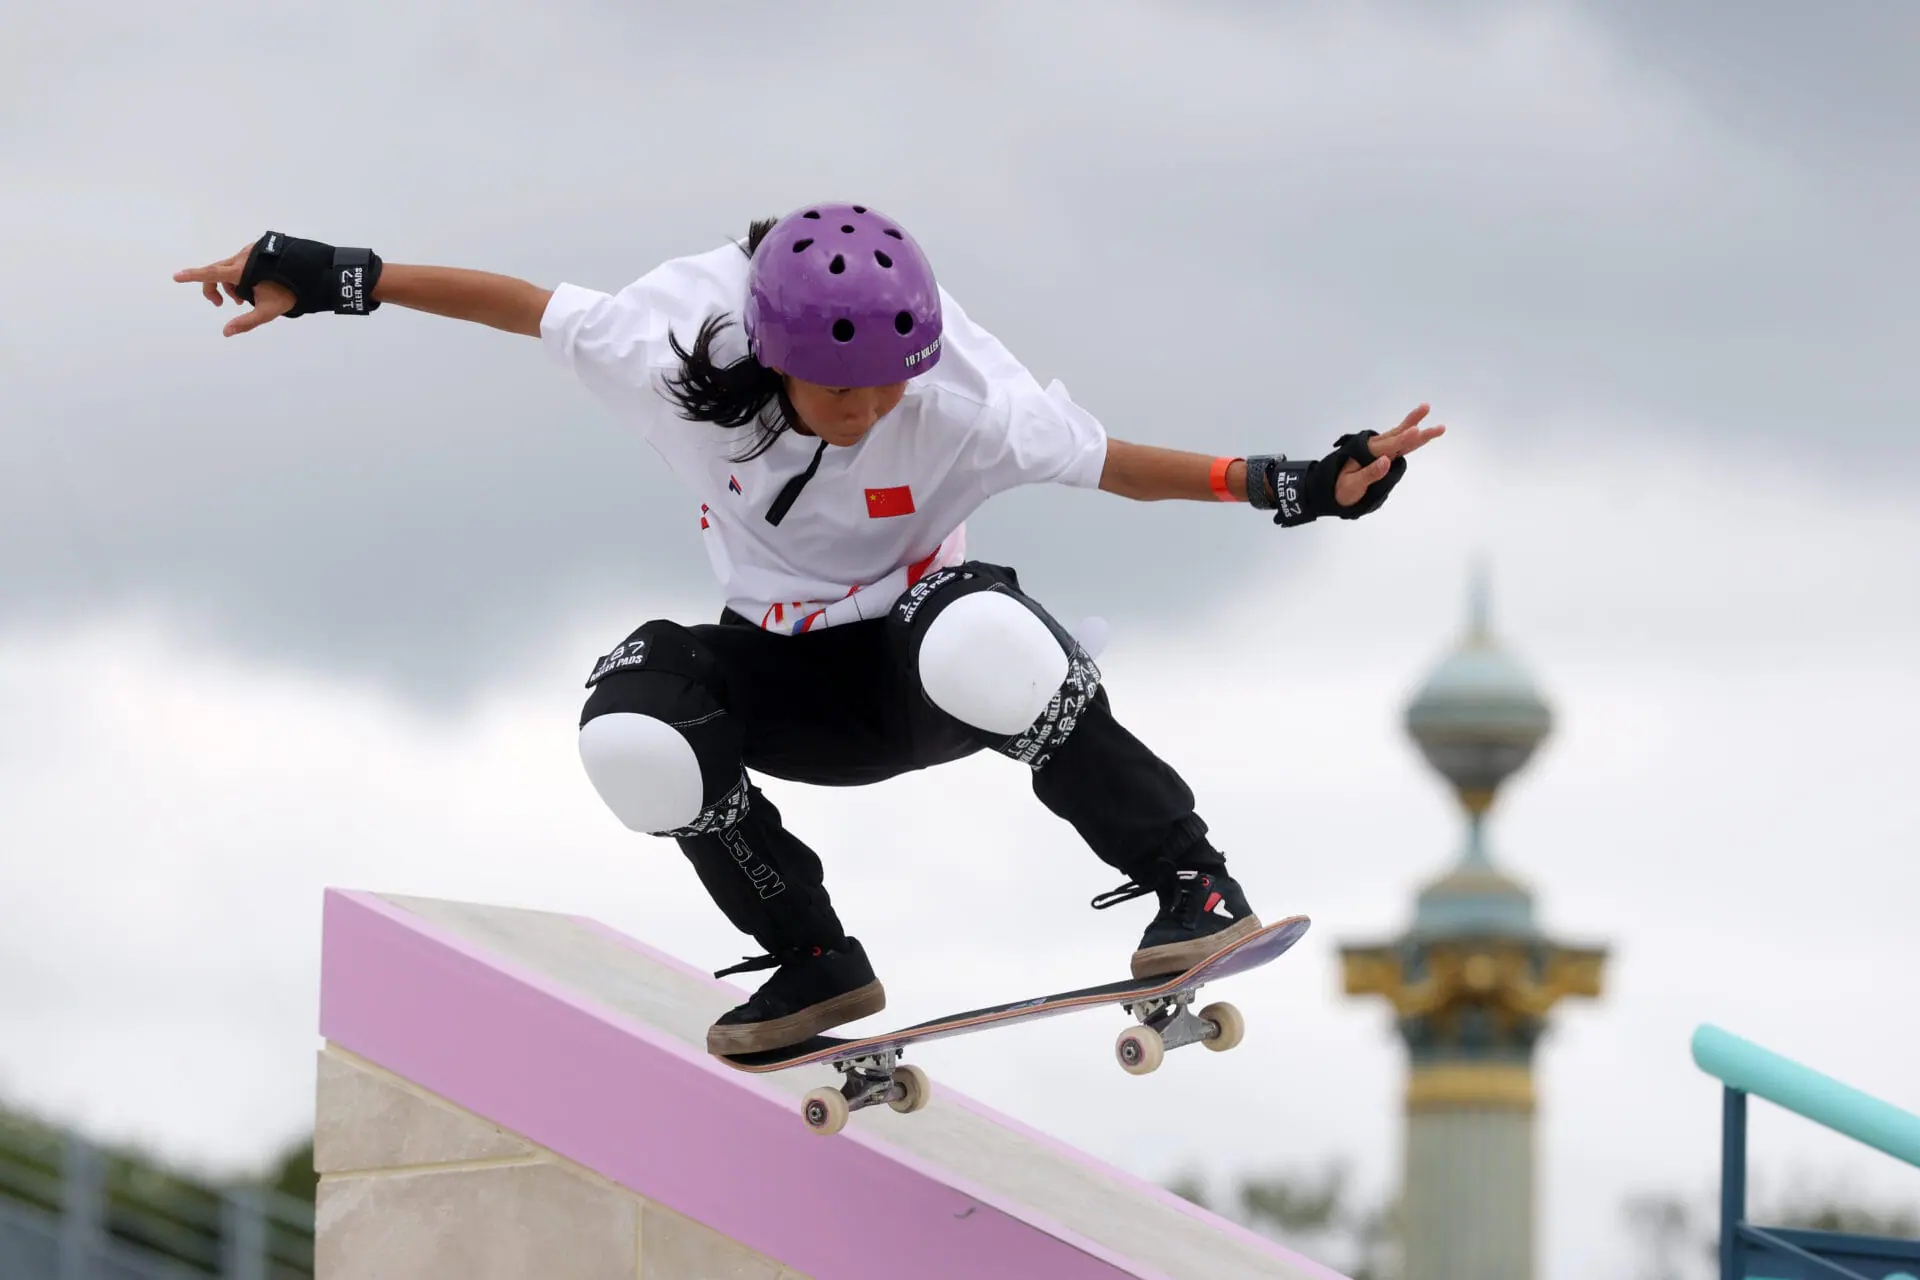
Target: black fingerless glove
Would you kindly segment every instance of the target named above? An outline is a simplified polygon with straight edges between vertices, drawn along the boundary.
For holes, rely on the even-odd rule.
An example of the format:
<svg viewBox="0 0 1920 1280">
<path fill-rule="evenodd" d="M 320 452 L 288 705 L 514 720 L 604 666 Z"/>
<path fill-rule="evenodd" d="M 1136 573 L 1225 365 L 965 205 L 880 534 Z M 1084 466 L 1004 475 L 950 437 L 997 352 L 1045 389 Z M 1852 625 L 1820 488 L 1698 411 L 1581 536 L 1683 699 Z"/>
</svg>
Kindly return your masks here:
<svg viewBox="0 0 1920 1280">
<path fill-rule="evenodd" d="M 1262 455 L 1246 458 L 1248 502 L 1258 509 L 1275 511 L 1274 523 L 1289 527 L 1309 523 L 1325 515 L 1353 520 L 1378 510 L 1407 469 L 1405 457 L 1394 457 L 1386 477 L 1373 483 L 1358 502 L 1342 508 L 1335 499 L 1335 486 L 1345 462 L 1351 460 L 1364 467 L 1376 461 L 1366 442 L 1377 433 L 1372 430 L 1340 436 L 1332 453 L 1320 460 L 1308 462 L 1291 461 L 1283 455 Z"/>
<path fill-rule="evenodd" d="M 382 269 L 381 259 L 369 249 L 339 247 L 269 231 L 255 243 L 235 292 L 248 304 L 254 303 L 254 286 L 262 282 L 273 282 L 287 288 L 295 296 L 295 305 L 286 315 L 287 319 L 318 312 L 348 315 L 367 315 L 381 304 L 372 297 Z"/>
</svg>

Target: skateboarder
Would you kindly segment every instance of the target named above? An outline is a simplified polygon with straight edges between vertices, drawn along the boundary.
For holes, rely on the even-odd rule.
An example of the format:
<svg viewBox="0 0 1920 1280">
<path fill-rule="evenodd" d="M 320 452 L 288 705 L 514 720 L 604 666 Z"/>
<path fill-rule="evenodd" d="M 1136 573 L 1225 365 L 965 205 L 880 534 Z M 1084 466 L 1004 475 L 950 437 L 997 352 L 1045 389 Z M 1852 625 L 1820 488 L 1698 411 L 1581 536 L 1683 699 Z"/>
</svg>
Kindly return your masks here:
<svg viewBox="0 0 1920 1280">
<path fill-rule="evenodd" d="M 592 667 L 577 742 L 588 779 L 629 830 L 674 838 L 714 903 L 766 953 L 720 973 L 774 970 L 755 994 L 709 1029 L 710 1052 L 743 1053 L 786 1046 L 884 1008 L 884 991 L 859 941 L 847 934 L 825 890 L 821 861 L 752 781 L 754 773 L 823 786 L 858 786 L 992 749 L 1029 767 L 1034 794 L 1127 882 L 1091 903 L 1097 909 L 1151 894 L 1159 905 L 1130 960 L 1136 977 L 1178 972 L 1260 926 L 1181 778 L 1115 719 L 1092 656 L 1022 587 L 1013 568 L 968 557 L 963 521 L 995 493 L 1039 482 L 1098 489 L 1140 501 L 1186 499 L 1247 504 L 1285 526 L 1376 511 L 1406 470 L 1405 457 L 1445 430 L 1423 427 L 1424 405 L 1389 432 L 1344 434 L 1325 457 L 1301 463 L 1278 455 L 1219 458 L 1114 440 L 1057 382 L 1045 387 L 941 288 L 918 243 L 897 223 L 866 205 L 814 204 L 751 226 L 746 239 L 664 263 L 614 294 L 460 269 L 383 263 L 377 254 L 269 232 L 225 261 L 176 273 L 218 307 L 224 296 L 252 306 L 226 324 L 228 336 L 311 312 L 366 316 L 387 303 L 540 338 L 548 354 L 648 441 L 699 503 L 700 531 L 726 602 L 717 622 L 646 621 Z"/>
</svg>

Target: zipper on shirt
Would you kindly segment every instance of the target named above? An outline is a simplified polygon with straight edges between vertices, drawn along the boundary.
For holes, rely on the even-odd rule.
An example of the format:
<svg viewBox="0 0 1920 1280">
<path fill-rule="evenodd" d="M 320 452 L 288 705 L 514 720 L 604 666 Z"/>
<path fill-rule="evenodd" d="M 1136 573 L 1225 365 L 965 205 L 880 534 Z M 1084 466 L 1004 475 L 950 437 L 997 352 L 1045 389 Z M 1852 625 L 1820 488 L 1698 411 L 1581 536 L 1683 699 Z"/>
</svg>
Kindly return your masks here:
<svg viewBox="0 0 1920 1280">
<path fill-rule="evenodd" d="M 828 442 L 822 439 L 812 459 L 804 471 L 790 478 L 783 487 L 766 513 L 766 521 L 775 526 L 779 525 L 806 485 L 816 473 Z"/>
</svg>

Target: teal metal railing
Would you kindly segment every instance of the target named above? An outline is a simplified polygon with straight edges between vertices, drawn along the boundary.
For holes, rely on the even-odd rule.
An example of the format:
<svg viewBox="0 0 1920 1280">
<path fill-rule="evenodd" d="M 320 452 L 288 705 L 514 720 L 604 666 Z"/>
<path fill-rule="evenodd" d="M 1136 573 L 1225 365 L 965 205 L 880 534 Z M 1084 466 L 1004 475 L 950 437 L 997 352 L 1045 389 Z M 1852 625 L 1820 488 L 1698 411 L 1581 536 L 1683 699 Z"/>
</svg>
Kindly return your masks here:
<svg viewBox="0 0 1920 1280">
<path fill-rule="evenodd" d="M 1720 1255 L 1720 1280 L 1920 1280 L 1920 1242 L 1819 1231 L 1760 1228 L 1746 1221 L 1747 1142 L 1746 1101 L 1751 1094 L 1916 1167 L 1920 1167 L 1920 1117 L 1716 1027 L 1703 1024 L 1692 1037 L 1692 1056 L 1697 1066 L 1724 1085 Z"/>
</svg>

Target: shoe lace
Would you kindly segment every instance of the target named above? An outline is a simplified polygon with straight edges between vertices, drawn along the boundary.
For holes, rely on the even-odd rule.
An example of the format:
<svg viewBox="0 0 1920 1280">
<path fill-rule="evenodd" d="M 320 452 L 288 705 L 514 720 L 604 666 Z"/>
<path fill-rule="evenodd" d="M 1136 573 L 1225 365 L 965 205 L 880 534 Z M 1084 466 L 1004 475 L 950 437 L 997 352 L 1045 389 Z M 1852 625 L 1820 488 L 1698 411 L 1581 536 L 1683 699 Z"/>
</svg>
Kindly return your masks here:
<svg viewBox="0 0 1920 1280">
<path fill-rule="evenodd" d="M 734 965 L 715 972 L 714 976 L 718 978 L 746 972 L 778 968 L 793 961 L 810 955 L 817 956 L 823 954 L 823 947 L 813 946 L 791 948 L 747 958 Z"/>
<path fill-rule="evenodd" d="M 1170 880 L 1177 890 L 1162 910 L 1189 927 L 1197 921 L 1212 883 L 1208 874 L 1181 876 L 1169 868 L 1156 882 L 1151 883 L 1133 879 L 1114 889 L 1093 898 L 1090 904 L 1094 910 L 1101 910 L 1156 892 Z"/>
<path fill-rule="evenodd" d="M 714 977 L 720 978 L 736 974 L 779 967 L 784 962 L 779 956 L 772 954 L 764 954 L 759 956 L 746 958 L 741 962 L 714 972 Z"/>
<path fill-rule="evenodd" d="M 1090 903 L 1092 909 L 1101 910 L 1156 892 L 1156 885 L 1131 879 L 1117 888 L 1095 896 Z"/>
</svg>

